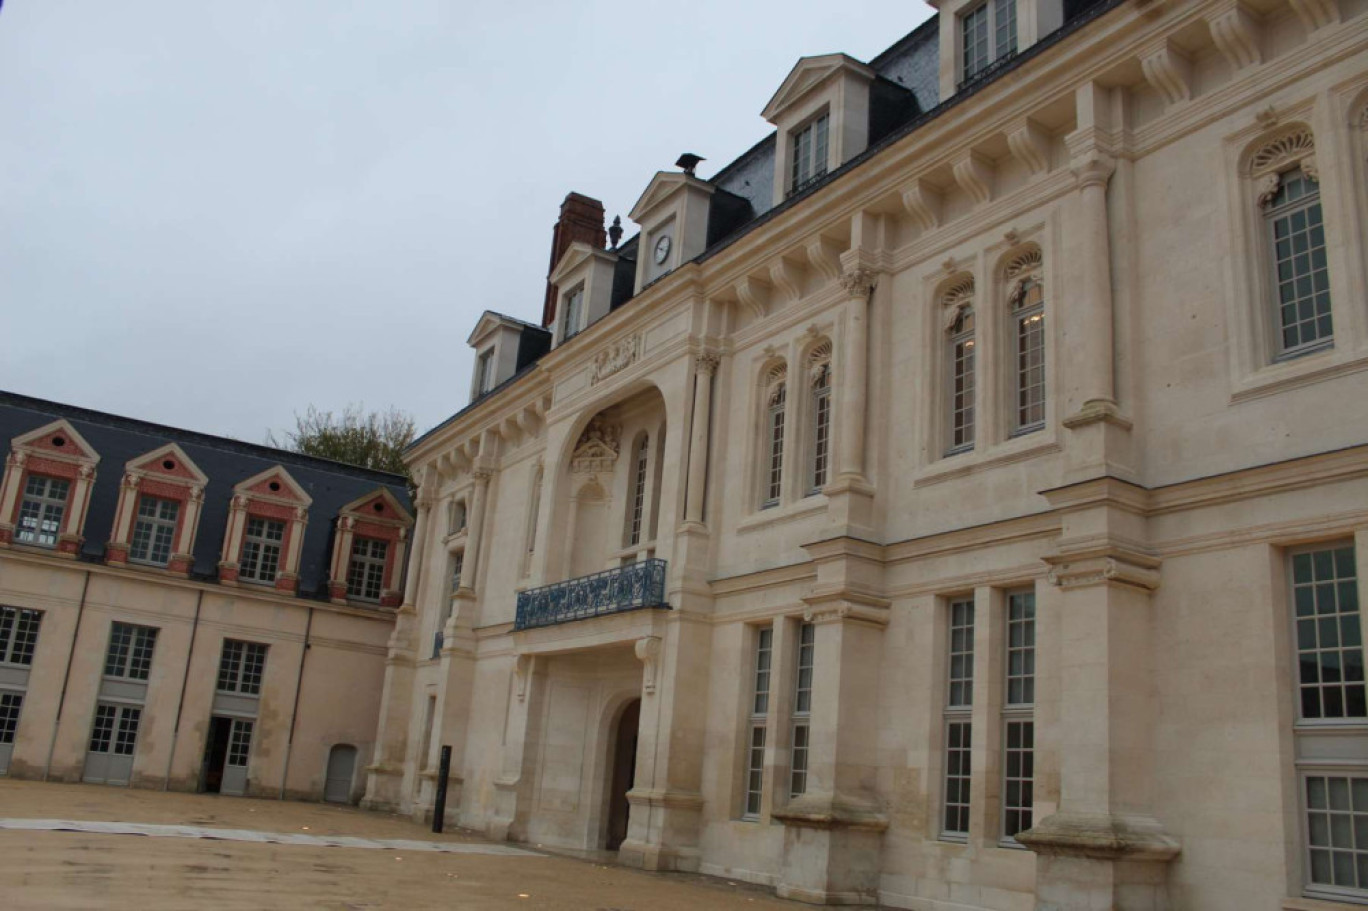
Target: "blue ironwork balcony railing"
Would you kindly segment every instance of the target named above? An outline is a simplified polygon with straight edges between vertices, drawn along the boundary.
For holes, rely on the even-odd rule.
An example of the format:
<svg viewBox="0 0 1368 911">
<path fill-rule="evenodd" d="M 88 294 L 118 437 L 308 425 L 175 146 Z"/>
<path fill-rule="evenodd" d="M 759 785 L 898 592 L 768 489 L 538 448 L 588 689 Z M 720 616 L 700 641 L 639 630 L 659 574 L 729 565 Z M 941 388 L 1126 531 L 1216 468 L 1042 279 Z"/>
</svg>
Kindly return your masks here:
<svg viewBox="0 0 1368 911">
<path fill-rule="evenodd" d="M 592 617 L 647 608 L 670 608 L 665 599 L 666 560 L 648 559 L 617 568 L 522 592 L 517 595 L 515 630 L 538 628 Z"/>
</svg>

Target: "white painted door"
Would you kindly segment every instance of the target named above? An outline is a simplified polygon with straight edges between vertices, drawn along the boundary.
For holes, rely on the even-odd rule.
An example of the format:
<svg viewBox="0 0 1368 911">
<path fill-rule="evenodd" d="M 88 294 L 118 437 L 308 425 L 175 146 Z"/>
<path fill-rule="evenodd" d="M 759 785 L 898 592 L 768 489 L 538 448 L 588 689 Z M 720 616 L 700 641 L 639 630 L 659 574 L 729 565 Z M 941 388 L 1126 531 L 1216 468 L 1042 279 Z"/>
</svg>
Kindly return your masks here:
<svg viewBox="0 0 1368 911">
<path fill-rule="evenodd" d="M 357 751 L 354 746 L 338 744 L 330 750 L 327 768 L 324 797 L 327 802 L 349 803 L 354 775 Z"/>
<path fill-rule="evenodd" d="M 98 703 L 83 775 L 85 782 L 127 786 L 130 781 L 142 709 L 138 706 Z"/>
<path fill-rule="evenodd" d="M 19 692 L 0 691 L 0 775 L 6 774 L 10 760 L 24 694 Z"/>
<path fill-rule="evenodd" d="M 227 795 L 242 796 L 246 793 L 247 783 L 247 769 L 254 722 L 246 719 L 234 719 L 231 727 L 220 793 Z"/>
</svg>

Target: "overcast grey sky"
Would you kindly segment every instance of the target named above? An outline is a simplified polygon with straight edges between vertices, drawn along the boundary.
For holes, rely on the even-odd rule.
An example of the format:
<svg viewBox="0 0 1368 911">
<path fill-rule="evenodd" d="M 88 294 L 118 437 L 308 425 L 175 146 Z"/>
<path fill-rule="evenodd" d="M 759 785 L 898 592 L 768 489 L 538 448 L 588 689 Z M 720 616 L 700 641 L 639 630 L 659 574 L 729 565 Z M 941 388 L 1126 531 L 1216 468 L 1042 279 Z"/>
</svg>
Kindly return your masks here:
<svg viewBox="0 0 1368 911">
<path fill-rule="evenodd" d="M 708 177 L 771 130 L 758 114 L 799 56 L 838 51 L 868 60 L 931 15 L 923 2 L 581 2 L 497 4 L 432 0 L 118 0 L 6 0 L 0 14 L 0 311 L 5 339 L 0 388 L 256 442 L 310 404 L 339 411 L 349 403 L 407 409 L 424 430 L 458 409 L 467 399 L 471 354 L 464 341 L 485 308 L 538 321 L 553 221 L 566 191 L 603 199 L 609 216 L 627 213 L 652 176 L 687 150 L 707 157 L 699 176 Z"/>
</svg>

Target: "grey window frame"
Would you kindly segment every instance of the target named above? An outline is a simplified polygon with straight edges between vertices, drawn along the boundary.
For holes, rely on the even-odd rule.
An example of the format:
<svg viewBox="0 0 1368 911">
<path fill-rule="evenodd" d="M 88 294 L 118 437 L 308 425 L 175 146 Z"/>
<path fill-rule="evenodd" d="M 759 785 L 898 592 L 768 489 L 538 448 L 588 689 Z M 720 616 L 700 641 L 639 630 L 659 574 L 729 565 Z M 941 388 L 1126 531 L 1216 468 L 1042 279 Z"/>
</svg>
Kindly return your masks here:
<svg viewBox="0 0 1368 911">
<path fill-rule="evenodd" d="M 1016 53 L 1019 47 L 1018 19 L 1015 0 L 986 0 L 960 13 L 958 24 L 961 58 L 961 85 L 968 83 L 992 68 L 995 63 Z M 971 27 L 975 27 L 982 21 L 982 34 L 970 36 Z M 975 48 L 982 46 L 984 53 L 981 59 L 976 51 L 971 57 L 971 46 Z"/>
<path fill-rule="evenodd" d="M 222 646 L 216 686 L 216 692 L 259 697 L 264 681 L 264 670 L 269 651 L 269 644 L 225 638 Z"/>
<path fill-rule="evenodd" d="M 633 451 L 631 490 L 628 500 L 628 525 L 626 546 L 631 547 L 641 544 L 645 518 L 645 503 L 649 475 L 650 445 L 649 435 L 643 433 Z"/>
<path fill-rule="evenodd" d="M 0 665 L 31 666 L 36 649 L 44 612 L 39 610 L 0 605 Z"/>
<path fill-rule="evenodd" d="M 14 536 L 15 543 L 49 549 L 55 549 L 60 539 L 62 525 L 70 501 L 71 483 L 68 479 L 33 473 L 29 473 L 25 478 Z M 60 486 L 62 492 L 59 496 L 52 491 L 55 486 Z M 31 529 L 25 526 L 26 520 L 33 520 Z M 42 490 L 34 490 L 35 485 L 41 485 Z M 53 525 L 50 531 L 44 526 Z"/>
<path fill-rule="evenodd" d="M 153 566 L 167 566 L 174 551 L 176 534 L 181 514 L 181 501 L 149 494 L 141 494 L 137 497 L 133 528 L 129 539 L 128 561 L 135 563 Z M 151 514 L 144 514 L 144 504 L 156 504 Z M 174 508 L 169 519 L 164 513 L 167 504 Z M 163 546 L 165 552 L 164 559 L 158 555 Z"/>
<path fill-rule="evenodd" d="M 348 564 L 347 585 L 348 597 L 356 600 L 374 603 L 379 602 L 383 594 L 385 564 L 389 555 L 389 541 L 382 539 L 357 535 L 353 537 Z M 378 544 L 380 553 L 375 553 Z M 359 551 L 363 546 L 365 551 Z"/>
<path fill-rule="evenodd" d="M 972 810 L 972 715 L 975 666 L 974 644 L 975 626 L 975 603 L 972 595 L 949 597 L 946 606 L 946 689 L 942 728 L 944 738 L 942 780 L 942 802 L 938 832 L 941 841 L 967 842 Z"/>
<path fill-rule="evenodd" d="M 977 419 L 977 373 L 976 315 L 972 303 L 960 308 L 947 333 L 946 410 L 947 456 L 972 451 L 975 447 Z"/>
<path fill-rule="evenodd" d="M 1035 276 L 1027 276 L 1019 281 L 1009 301 L 1013 343 L 1013 437 L 1042 430 L 1045 426 L 1046 398 L 1048 389 L 1045 332 L 1046 328 L 1044 282 Z M 1028 294 L 1036 288 L 1041 289 L 1039 298 L 1035 303 L 1026 304 Z M 1037 374 L 1039 381 L 1032 381 Z"/>
<path fill-rule="evenodd" d="M 1334 347 L 1333 301 L 1330 288 L 1329 255 L 1319 182 L 1298 164 L 1277 173 L 1277 188 L 1262 209 L 1265 242 L 1268 250 L 1270 291 L 1269 328 L 1273 341 L 1274 361 L 1291 360 Z M 1309 341 L 1300 341 L 1290 346 L 1286 343 L 1287 321 L 1284 313 L 1289 306 L 1296 312 L 1295 325 L 1300 336 L 1300 327 L 1309 322 L 1316 327 L 1317 335 Z M 1311 284 L 1308 296 L 1296 292 L 1290 300 L 1282 293 L 1289 283 L 1299 283 L 1304 280 Z M 1293 185 L 1307 188 L 1307 192 L 1293 200 L 1277 202 Z M 1295 272 L 1296 260 L 1303 255 L 1307 258 L 1308 270 L 1301 273 Z M 1306 235 L 1307 249 L 1299 254 L 1295 249 L 1296 237 Z M 1304 318 L 1299 312 L 1303 302 L 1311 304 L 1312 315 Z M 1293 224 L 1299 214 L 1305 219 L 1305 229 L 1294 229 Z M 1284 282 L 1281 268 L 1285 263 L 1289 268 L 1290 282 Z M 1292 233 L 1285 237 L 1278 236 L 1283 222 Z M 1287 256 L 1281 255 L 1280 244 L 1288 243 Z M 1314 241 L 1317 231 L 1321 237 L 1318 246 Z M 1319 327 L 1323 320 L 1326 328 L 1322 334 Z M 1324 313 L 1318 308 L 1323 298 Z M 1319 266 L 1315 265 L 1317 252 L 1320 260 Z"/>
<path fill-rule="evenodd" d="M 786 379 L 773 384 L 767 391 L 765 428 L 767 436 L 765 450 L 764 495 L 761 504 L 762 510 L 776 506 L 782 501 L 784 449 L 785 444 L 787 383 Z"/>
<path fill-rule="evenodd" d="M 832 389 L 830 360 L 814 364 L 811 387 L 812 431 L 811 454 L 809 465 L 808 496 L 817 494 L 830 482 L 832 429 Z"/>
<path fill-rule="evenodd" d="M 583 330 L 583 310 L 584 284 L 579 284 L 564 295 L 564 311 L 562 321 L 562 342 L 568 341 Z"/>
<path fill-rule="evenodd" d="M 160 628 L 120 621 L 111 621 L 103 672 L 103 677 L 140 681 L 149 680 Z"/>
<path fill-rule="evenodd" d="M 22 691 L 0 690 L 0 744 L 13 744 L 17 736 L 17 728 L 22 712 L 25 693 Z"/>
<path fill-rule="evenodd" d="M 825 176 L 829 169 L 830 141 L 830 112 L 824 109 L 790 132 L 790 159 L 787 167 L 789 195 L 796 194 Z"/>
<path fill-rule="evenodd" d="M 755 641 L 750 708 L 746 732 L 746 775 L 741 819 L 756 822 L 761 818 L 764 788 L 764 754 L 766 746 L 773 666 L 773 639 L 774 629 L 772 624 L 755 629 Z"/>
<path fill-rule="evenodd" d="M 1015 835 L 1033 825 L 1034 773 L 1034 708 L 1036 648 L 1036 594 L 1033 588 L 1023 588 L 1006 592 L 1004 610 L 1005 617 L 1002 731 L 1002 774 L 1000 836 L 1003 845 L 1017 847 Z M 1011 801 L 1014 784 L 1019 796 L 1016 801 Z M 1012 734 L 1015 730 L 1018 738 L 1014 746 Z"/>
<path fill-rule="evenodd" d="M 793 711 L 791 717 L 790 750 L 789 799 L 796 798 L 806 793 L 810 751 L 811 707 L 815 681 L 815 624 L 810 621 L 802 621 L 797 626 L 797 634 L 795 638 L 795 665 Z"/>
<path fill-rule="evenodd" d="M 273 584 L 280 574 L 286 523 L 281 520 L 249 515 L 245 526 L 240 561 L 238 579 L 261 584 Z M 268 574 L 262 569 L 269 562 L 273 567 Z M 278 537 L 272 537 L 269 531 L 279 528 Z M 254 531 L 254 523 L 261 523 Z"/>
</svg>

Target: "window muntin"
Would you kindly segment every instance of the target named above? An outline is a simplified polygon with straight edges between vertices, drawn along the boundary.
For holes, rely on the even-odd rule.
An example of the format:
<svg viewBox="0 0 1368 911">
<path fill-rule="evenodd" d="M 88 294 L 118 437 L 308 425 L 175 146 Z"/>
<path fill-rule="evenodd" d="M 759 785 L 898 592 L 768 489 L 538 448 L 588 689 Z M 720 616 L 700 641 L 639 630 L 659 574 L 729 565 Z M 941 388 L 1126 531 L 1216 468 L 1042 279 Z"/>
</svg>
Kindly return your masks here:
<svg viewBox="0 0 1368 911">
<path fill-rule="evenodd" d="M 42 611 L 0 606 L 0 664 L 31 665 L 37 641 L 42 618 Z"/>
<path fill-rule="evenodd" d="M 458 550 L 451 554 L 451 571 L 450 575 L 451 583 L 451 591 L 453 594 L 460 589 L 462 580 L 464 561 L 464 550 Z"/>
<path fill-rule="evenodd" d="M 1299 709 L 1302 720 L 1368 718 L 1368 706 L 1365 699 L 1364 658 L 1354 550 L 1352 543 L 1297 552 L 1291 556 L 1291 584 L 1298 666 Z"/>
<path fill-rule="evenodd" d="M 141 708 L 130 706 L 118 707 L 102 703 L 97 705 L 89 748 L 92 753 L 112 753 L 116 755 L 134 755 L 141 714 Z"/>
<path fill-rule="evenodd" d="M 1277 309 L 1274 320 L 1277 356 L 1293 357 L 1329 346 L 1334 342 L 1325 236 L 1318 185 L 1299 168 L 1279 174 L 1278 187 L 1266 204 L 1264 215 L 1272 251 L 1273 281 Z"/>
<path fill-rule="evenodd" d="M 1033 715 L 1035 672 L 1035 595 L 1032 590 L 1008 593 L 1003 710 L 1003 766 L 1002 837 L 1013 840 L 1018 833 L 1030 828 L 1033 823 L 1034 775 L 1034 726 Z"/>
<path fill-rule="evenodd" d="M 964 840 L 968 836 L 971 789 L 970 773 L 971 769 L 972 728 L 971 713 L 973 700 L 975 607 L 972 598 L 956 598 L 948 603 L 949 623 L 947 645 L 947 689 L 944 716 L 945 747 L 941 838 L 948 840 Z"/>
<path fill-rule="evenodd" d="M 812 403 L 813 427 L 812 458 L 809 482 L 809 494 L 816 494 L 828 483 L 830 464 L 831 423 L 831 374 L 829 362 L 816 366 L 812 382 Z"/>
<path fill-rule="evenodd" d="M 243 719 L 235 719 L 231 727 L 229 743 L 225 760 L 227 765 L 242 767 L 247 765 L 253 729 L 254 725 L 252 721 Z"/>
<path fill-rule="evenodd" d="M 217 685 L 218 692 L 259 696 L 268 646 L 264 644 L 228 639 L 224 639 Z"/>
<path fill-rule="evenodd" d="M 284 522 L 256 517 L 249 517 L 245 528 L 239 574 L 240 579 L 265 583 L 273 583 L 278 575 L 285 528 Z"/>
<path fill-rule="evenodd" d="M 570 339 L 581 331 L 583 304 L 583 286 L 574 289 L 565 296 L 565 307 L 563 320 L 562 341 Z"/>
<path fill-rule="evenodd" d="M 144 495 L 139 498 L 137 515 L 129 552 L 129 559 L 135 562 L 166 566 L 170 558 L 180 505 L 178 501 Z"/>
<path fill-rule="evenodd" d="M 104 670 L 104 676 L 146 681 L 149 676 L 159 628 L 119 622 L 112 623 Z"/>
<path fill-rule="evenodd" d="M 14 538 L 19 543 L 51 548 L 56 547 L 71 485 L 68 480 L 31 474 L 27 477 Z"/>
<path fill-rule="evenodd" d="M 1014 53 L 1017 48 L 1017 21 L 1015 0 L 989 0 L 962 15 L 960 20 L 963 61 L 963 81 L 967 82 L 986 70 L 996 61 Z"/>
<path fill-rule="evenodd" d="M 793 133 L 791 137 L 790 194 L 794 194 L 827 174 L 829 115 L 824 113 Z"/>
<path fill-rule="evenodd" d="M 751 708 L 748 729 L 745 802 L 742 818 L 758 820 L 762 807 L 764 767 L 764 752 L 766 743 L 772 661 L 773 626 L 757 629 Z"/>
<path fill-rule="evenodd" d="M 1045 421 L 1045 373 L 1044 300 L 1043 283 L 1037 278 L 1029 277 L 1022 280 L 1014 289 L 1011 301 L 1013 333 L 1015 343 L 1013 372 L 1015 405 L 1013 422 L 1015 434 L 1025 433 L 1041 429 Z"/>
<path fill-rule="evenodd" d="M 388 544 L 385 540 L 357 536 L 353 538 L 351 556 L 348 572 L 348 593 L 350 597 L 367 601 L 379 601 L 381 597 Z"/>
<path fill-rule="evenodd" d="M 974 445 L 975 427 L 975 332 L 973 307 L 966 306 L 959 309 L 951 326 L 948 339 L 949 379 L 949 445 L 946 454 L 954 454 L 972 449 Z"/>
<path fill-rule="evenodd" d="M 1307 836 L 1307 892 L 1327 897 L 1368 899 L 1368 777 L 1357 775 L 1316 774 L 1305 776 L 1304 804 Z"/>
<path fill-rule="evenodd" d="M 767 431 L 766 464 L 764 487 L 764 496 L 761 507 L 766 508 L 778 505 L 782 495 L 782 480 L 784 449 L 786 391 L 786 384 L 781 381 L 771 387 L 767 400 L 766 423 Z"/>
<path fill-rule="evenodd" d="M 801 796 L 806 791 L 810 737 L 810 721 L 814 676 L 815 646 L 815 625 L 809 621 L 799 624 L 798 632 L 791 742 L 789 797 Z"/>
<path fill-rule="evenodd" d="M 631 493 L 629 497 L 629 512 L 627 546 L 635 546 L 641 542 L 645 511 L 645 504 L 649 459 L 649 438 L 643 434 L 634 450 L 633 457 L 633 468 Z"/>
<path fill-rule="evenodd" d="M 10 744 L 14 742 L 23 701 L 23 693 L 0 691 L 0 744 Z"/>
</svg>

